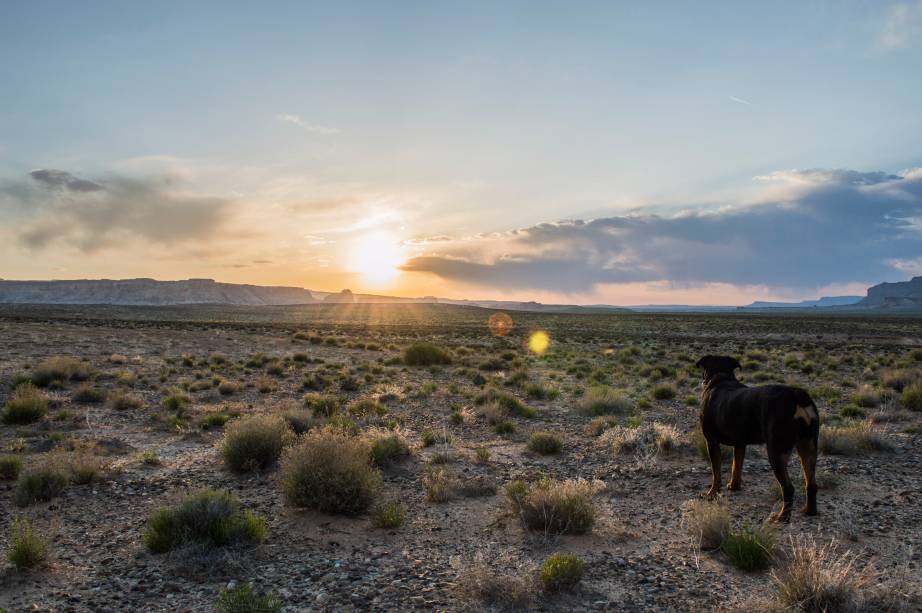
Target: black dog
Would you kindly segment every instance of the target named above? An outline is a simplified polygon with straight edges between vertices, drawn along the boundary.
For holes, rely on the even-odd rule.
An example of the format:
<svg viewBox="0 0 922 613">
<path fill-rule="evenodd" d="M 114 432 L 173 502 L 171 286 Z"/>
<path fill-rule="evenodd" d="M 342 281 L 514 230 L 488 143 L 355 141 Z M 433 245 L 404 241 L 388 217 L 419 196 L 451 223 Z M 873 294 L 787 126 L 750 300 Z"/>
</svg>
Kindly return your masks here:
<svg viewBox="0 0 922 613">
<path fill-rule="evenodd" d="M 734 371 L 742 366 L 732 357 L 707 355 L 695 364 L 703 371 L 704 385 L 700 418 L 712 468 L 713 480 L 707 497 L 717 496 L 721 485 L 721 444 L 735 447 L 729 491 L 741 488 L 741 474 L 747 444 L 765 444 L 769 461 L 783 492 L 783 508 L 771 518 L 775 521 L 788 521 L 793 501 L 793 488 L 788 475 L 788 464 L 792 450 L 796 447 L 803 469 L 807 501 L 803 511 L 807 515 L 817 514 L 815 471 L 819 429 L 819 416 L 814 402 L 805 390 L 785 385 L 772 385 L 748 387 L 737 380 Z"/>
</svg>

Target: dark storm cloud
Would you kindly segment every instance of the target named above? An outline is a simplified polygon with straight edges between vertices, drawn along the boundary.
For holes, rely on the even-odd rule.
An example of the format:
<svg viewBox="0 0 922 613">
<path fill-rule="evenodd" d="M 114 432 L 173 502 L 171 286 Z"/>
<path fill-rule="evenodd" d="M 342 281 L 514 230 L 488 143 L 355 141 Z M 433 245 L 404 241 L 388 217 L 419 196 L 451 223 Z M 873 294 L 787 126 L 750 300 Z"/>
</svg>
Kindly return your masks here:
<svg viewBox="0 0 922 613">
<path fill-rule="evenodd" d="M 111 244 L 141 239 L 166 245 L 207 238 L 215 233 L 225 217 L 229 203 L 226 199 L 183 193 L 169 177 L 138 178 L 114 175 L 95 181 L 79 178 L 66 171 L 51 169 L 30 171 L 29 178 L 0 184 L 0 209 L 7 219 L 15 220 L 19 239 L 25 245 L 34 249 L 41 249 L 59 241 L 74 245 L 85 251 L 93 251 Z"/>
<path fill-rule="evenodd" d="M 902 177 L 879 172 L 801 171 L 800 178 L 786 177 L 801 185 L 788 199 L 705 212 L 689 212 L 674 216 L 634 215 L 543 224 L 506 233 L 500 237 L 463 242 L 452 252 L 410 259 L 403 269 L 433 273 L 445 279 L 507 288 L 585 291 L 600 283 L 667 281 L 686 283 L 724 282 L 739 285 L 766 285 L 780 287 L 813 287 L 835 283 L 903 278 L 893 263 L 922 257 L 922 171 L 913 171 Z M 499 252 L 508 254 L 491 259 L 483 254 Z"/>
</svg>

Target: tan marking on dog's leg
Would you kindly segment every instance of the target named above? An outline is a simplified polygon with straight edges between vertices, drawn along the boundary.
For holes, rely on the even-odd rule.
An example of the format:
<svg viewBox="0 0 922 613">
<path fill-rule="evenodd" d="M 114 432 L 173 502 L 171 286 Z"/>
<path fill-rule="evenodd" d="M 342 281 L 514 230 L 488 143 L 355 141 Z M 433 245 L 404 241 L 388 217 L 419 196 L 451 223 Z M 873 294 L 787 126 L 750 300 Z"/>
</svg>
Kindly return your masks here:
<svg viewBox="0 0 922 613">
<path fill-rule="evenodd" d="M 741 489 L 741 478 L 746 449 L 745 445 L 734 447 L 734 454 L 731 475 L 731 479 L 727 489 L 732 491 Z"/>
<path fill-rule="evenodd" d="M 807 515 L 817 515 L 817 494 L 818 486 L 816 482 L 816 474 L 817 444 L 814 438 L 800 440 L 797 444 L 797 450 L 800 458 L 804 476 L 805 485 L 806 503 L 802 511 Z"/>
</svg>

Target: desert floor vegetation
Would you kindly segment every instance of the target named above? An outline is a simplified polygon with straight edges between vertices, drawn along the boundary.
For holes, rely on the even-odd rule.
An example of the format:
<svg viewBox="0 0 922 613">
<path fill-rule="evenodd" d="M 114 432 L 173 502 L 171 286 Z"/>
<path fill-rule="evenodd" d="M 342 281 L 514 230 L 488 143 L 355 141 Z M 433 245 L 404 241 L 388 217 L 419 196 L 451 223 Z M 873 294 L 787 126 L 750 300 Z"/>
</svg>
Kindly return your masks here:
<svg viewBox="0 0 922 613">
<path fill-rule="evenodd" d="M 0 308 L 0 510 L 0 550 L 17 551 L 0 586 L 0 609 L 166 611 L 178 605 L 202 611 L 375 610 L 755 610 L 820 611 L 898 610 L 918 605 L 918 582 L 897 580 L 918 573 L 919 553 L 906 546 L 922 539 L 915 492 L 922 486 L 922 350 L 922 321 L 911 317 L 597 314 L 509 313 L 514 325 L 495 337 L 487 322 L 492 311 L 447 305 L 359 305 L 224 309 L 212 306 L 93 309 L 69 306 Z M 706 353 L 735 355 L 744 366 L 737 375 L 747 384 L 786 382 L 811 390 L 822 424 L 817 472 L 819 516 L 803 517 L 804 481 L 795 452 L 788 467 L 796 492 L 791 524 L 764 528 L 779 491 L 764 449 L 749 447 L 739 489 L 704 500 L 711 472 L 698 426 L 700 379 L 694 363 Z M 551 344 L 539 355 L 527 343 L 532 330 L 547 331 Z M 724 486 L 730 481 L 733 449 L 722 449 Z"/>
</svg>

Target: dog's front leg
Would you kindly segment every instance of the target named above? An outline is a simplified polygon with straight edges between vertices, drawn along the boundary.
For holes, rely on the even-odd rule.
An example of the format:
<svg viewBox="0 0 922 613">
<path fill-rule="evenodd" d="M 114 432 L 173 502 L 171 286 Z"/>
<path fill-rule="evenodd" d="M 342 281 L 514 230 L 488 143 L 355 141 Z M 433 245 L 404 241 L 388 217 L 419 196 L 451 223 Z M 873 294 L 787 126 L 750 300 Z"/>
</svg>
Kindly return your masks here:
<svg viewBox="0 0 922 613">
<path fill-rule="evenodd" d="M 708 452 L 712 470 L 712 484 L 706 495 L 709 500 L 715 498 L 719 495 L 721 486 L 721 450 L 719 442 L 715 439 L 706 439 Z"/>
</svg>

